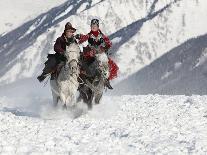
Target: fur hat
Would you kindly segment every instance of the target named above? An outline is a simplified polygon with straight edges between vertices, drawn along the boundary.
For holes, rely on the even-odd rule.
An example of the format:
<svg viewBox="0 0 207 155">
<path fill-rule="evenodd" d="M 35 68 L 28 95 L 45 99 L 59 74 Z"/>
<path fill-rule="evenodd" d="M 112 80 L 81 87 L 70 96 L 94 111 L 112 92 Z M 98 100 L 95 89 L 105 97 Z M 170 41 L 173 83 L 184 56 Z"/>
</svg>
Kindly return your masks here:
<svg viewBox="0 0 207 155">
<path fill-rule="evenodd" d="M 73 30 L 75 33 L 76 30 L 72 25 L 70 22 L 67 22 L 65 26 L 65 31 L 64 29 L 65 33 L 67 30 Z"/>
<path fill-rule="evenodd" d="M 100 26 L 99 25 L 99 20 L 97 19 L 92 19 L 91 22 L 91 26 L 94 25 Z"/>
</svg>

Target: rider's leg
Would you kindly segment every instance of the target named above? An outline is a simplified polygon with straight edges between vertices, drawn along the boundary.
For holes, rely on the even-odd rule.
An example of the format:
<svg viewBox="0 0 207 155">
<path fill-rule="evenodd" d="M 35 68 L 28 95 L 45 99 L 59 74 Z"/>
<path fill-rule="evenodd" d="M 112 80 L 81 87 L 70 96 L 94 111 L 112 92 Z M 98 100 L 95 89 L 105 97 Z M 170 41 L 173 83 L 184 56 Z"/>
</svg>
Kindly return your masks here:
<svg viewBox="0 0 207 155">
<path fill-rule="evenodd" d="M 36 78 L 41 82 L 54 70 L 57 65 L 58 62 L 57 61 L 55 56 L 48 56 L 48 60 L 45 62 L 45 66 L 41 75 Z"/>
</svg>

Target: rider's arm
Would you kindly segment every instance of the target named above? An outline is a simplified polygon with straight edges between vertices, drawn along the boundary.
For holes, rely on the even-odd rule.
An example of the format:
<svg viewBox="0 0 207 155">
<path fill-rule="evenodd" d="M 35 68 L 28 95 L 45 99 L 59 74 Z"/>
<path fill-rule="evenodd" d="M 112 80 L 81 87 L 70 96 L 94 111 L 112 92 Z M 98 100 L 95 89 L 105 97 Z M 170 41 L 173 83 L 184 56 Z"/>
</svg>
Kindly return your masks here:
<svg viewBox="0 0 207 155">
<path fill-rule="evenodd" d="M 79 34 L 77 39 L 79 40 L 79 44 L 80 44 L 88 40 L 89 36 L 89 34 L 85 35 L 81 34 Z"/>
<path fill-rule="evenodd" d="M 62 49 L 61 44 L 61 38 L 58 38 L 55 43 L 54 47 L 54 51 L 58 53 L 62 53 L 60 54 L 64 53 L 64 51 L 66 50 Z"/>
<path fill-rule="evenodd" d="M 109 38 L 110 37 L 108 37 L 105 35 L 103 35 L 103 39 L 105 43 L 105 47 L 101 47 L 106 51 L 107 51 L 112 47 L 112 43 Z"/>
</svg>

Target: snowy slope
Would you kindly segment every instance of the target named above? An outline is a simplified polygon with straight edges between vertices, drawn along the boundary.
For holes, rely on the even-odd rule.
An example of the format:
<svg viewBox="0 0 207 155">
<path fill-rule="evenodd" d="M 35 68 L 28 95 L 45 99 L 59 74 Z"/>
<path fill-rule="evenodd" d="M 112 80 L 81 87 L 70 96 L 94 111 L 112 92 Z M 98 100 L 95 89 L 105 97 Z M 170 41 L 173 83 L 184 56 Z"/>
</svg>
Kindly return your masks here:
<svg viewBox="0 0 207 155">
<path fill-rule="evenodd" d="M 120 0 L 108 1 L 110 0 L 97 1 L 78 1 L 72 0 L 64 3 L 64 4 L 54 8 L 25 23 L 17 28 L 1 37 L 0 42 L 0 65 L 4 67 L 0 70 L 0 85 L 2 85 L 13 82 L 20 79 L 36 76 L 40 71 L 46 58 L 47 53 L 52 52 L 53 45 L 56 38 L 62 33 L 64 25 L 67 21 L 71 21 L 78 29 L 78 33 L 86 33 L 89 29 L 88 21 L 90 20 L 91 16 L 98 16 L 102 21 L 101 29 L 108 34 L 113 41 L 114 45 L 111 51 L 114 54 L 112 55 L 120 67 L 120 77 L 121 79 L 137 71 L 155 60 L 174 47 L 178 46 L 186 40 L 199 35 L 205 34 L 207 24 L 206 20 L 195 20 L 198 19 L 205 19 L 206 15 L 206 0 L 182 0 L 178 1 L 168 0 L 163 1 L 153 0 L 130 0 L 124 1 Z"/>
<path fill-rule="evenodd" d="M 128 26 L 128 33 L 130 33 L 131 29 L 135 29 L 138 33 L 131 38 L 120 48 L 118 53 L 119 57 L 119 63 L 123 76 L 126 76 L 137 71 L 155 60 L 171 49 L 178 46 L 187 40 L 197 36 L 202 35 L 207 33 L 206 27 L 207 23 L 206 20 L 203 20 L 207 14 L 206 9 L 207 5 L 207 1 L 203 0 L 198 1 L 194 0 L 181 0 L 167 8 L 158 13 L 158 15 L 150 19 L 153 14 L 148 16 L 149 20 L 145 18 L 140 19 L 133 25 Z M 158 1 L 163 5 L 163 1 Z M 155 3 L 155 6 L 159 6 L 159 5 Z"/>
<path fill-rule="evenodd" d="M 57 0 L 53 1 L 49 0 L 44 0 L 44 2 L 41 0 L 34 0 L 36 1 L 30 0 L 23 0 L 19 1 L 13 0 L 1 0 L 0 3 L 1 12 L 0 21 L 0 34 L 4 34 L 18 27 L 24 23 L 30 20 L 54 7 L 61 4 L 67 0 Z"/>
<path fill-rule="evenodd" d="M 194 94 L 205 95 L 207 92 L 207 48 L 207 34 L 202 36 L 192 39 L 171 50 L 155 61 L 132 75 L 125 80 L 119 83 L 115 88 L 114 94 L 152 94 L 159 93 L 157 94 L 180 95 L 190 95 Z"/>
<path fill-rule="evenodd" d="M 62 111 L 60 112 L 50 110 L 50 113 L 54 113 L 53 117 L 45 117 L 37 115 L 33 115 L 10 108 L 1 105 L 0 112 L 0 154 L 82 154 L 119 154 L 124 155 L 128 154 L 132 155 L 137 154 L 147 155 L 152 154 L 207 154 L 207 104 L 207 96 L 194 96 L 190 97 L 182 96 L 155 96 L 149 95 L 147 96 L 133 96 L 111 97 L 105 97 L 101 105 L 96 106 L 94 110 L 74 120 L 68 117 L 67 113 Z"/>
</svg>

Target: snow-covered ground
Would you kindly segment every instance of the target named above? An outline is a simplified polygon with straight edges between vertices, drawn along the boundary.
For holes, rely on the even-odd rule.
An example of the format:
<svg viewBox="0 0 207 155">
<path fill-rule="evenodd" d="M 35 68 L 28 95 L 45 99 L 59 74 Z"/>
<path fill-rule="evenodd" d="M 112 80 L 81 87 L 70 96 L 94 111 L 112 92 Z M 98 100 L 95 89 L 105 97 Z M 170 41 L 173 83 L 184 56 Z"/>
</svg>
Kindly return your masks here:
<svg viewBox="0 0 207 155">
<path fill-rule="evenodd" d="M 105 97 L 100 105 L 94 107 L 94 109 L 76 119 L 71 119 L 66 112 L 62 111 L 48 110 L 48 108 L 40 113 L 37 110 L 34 116 L 25 111 L 23 112 L 10 108 L 5 107 L 1 105 L 0 112 L 0 154 L 76 154 L 120 154 L 124 155 L 129 154 L 172 154 L 170 155 L 193 154 L 202 155 L 207 154 L 207 96 L 193 96 L 189 97 L 183 96 L 169 96 L 150 95 L 146 96 L 133 96 Z"/>
</svg>

